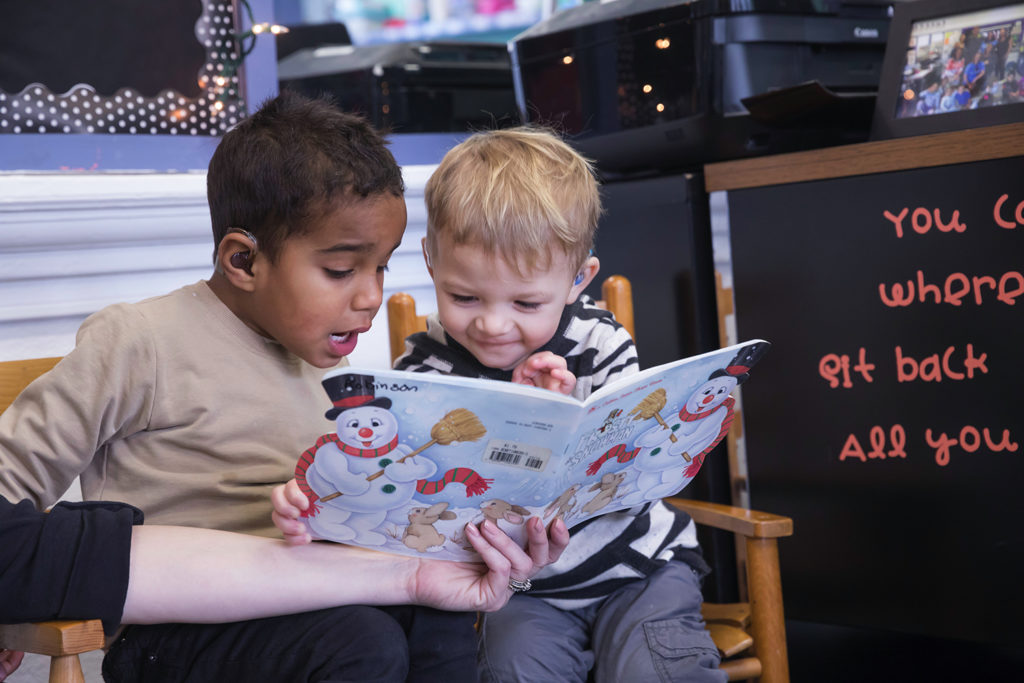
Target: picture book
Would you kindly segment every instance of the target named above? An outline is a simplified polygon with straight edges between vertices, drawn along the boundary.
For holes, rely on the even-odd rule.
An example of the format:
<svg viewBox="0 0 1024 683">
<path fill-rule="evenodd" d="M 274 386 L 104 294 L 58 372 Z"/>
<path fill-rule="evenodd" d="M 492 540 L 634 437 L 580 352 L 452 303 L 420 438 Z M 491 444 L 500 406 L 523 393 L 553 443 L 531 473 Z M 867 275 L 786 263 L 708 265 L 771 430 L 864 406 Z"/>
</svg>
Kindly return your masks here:
<svg viewBox="0 0 1024 683">
<path fill-rule="evenodd" d="M 570 527 L 592 517 L 653 501 L 679 492 L 695 477 L 708 453 L 726 436 L 734 416 L 732 391 L 749 377 L 750 370 L 771 345 L 759 339 L 647 369 L 604 386 L 583 401 L 548 390 L 496 380 L 346 367 L 324 375 L 326 418 L 334 427 L 299 457 L 295 477 L 312 504 L 303 516 L 315 538 L 435 559 L 480 561 L 462 531 L 467 523 L 491 519 L 512 537 L 525 545 L 525 522 L 532 516 L 541 517 L 546 525 L 559 516 Z"/>
</svg>

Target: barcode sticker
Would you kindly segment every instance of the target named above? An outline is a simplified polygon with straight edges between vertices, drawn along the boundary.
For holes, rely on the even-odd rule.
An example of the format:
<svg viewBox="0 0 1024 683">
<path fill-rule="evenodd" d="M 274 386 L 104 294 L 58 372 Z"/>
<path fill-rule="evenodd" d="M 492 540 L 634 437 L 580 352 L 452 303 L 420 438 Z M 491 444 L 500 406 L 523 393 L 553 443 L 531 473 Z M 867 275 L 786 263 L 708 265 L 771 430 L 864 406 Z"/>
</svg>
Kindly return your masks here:
<svg viewBox="0 0 1024 683">
<path fill-rule="evenodd" d="M 501 439 L 492 439 L 487 445 L 484 455 L 484 461 L 506 465 L 539 472 L 545 468 L 551 456 L 551 450 L 543 447 Z"/>
</svg>

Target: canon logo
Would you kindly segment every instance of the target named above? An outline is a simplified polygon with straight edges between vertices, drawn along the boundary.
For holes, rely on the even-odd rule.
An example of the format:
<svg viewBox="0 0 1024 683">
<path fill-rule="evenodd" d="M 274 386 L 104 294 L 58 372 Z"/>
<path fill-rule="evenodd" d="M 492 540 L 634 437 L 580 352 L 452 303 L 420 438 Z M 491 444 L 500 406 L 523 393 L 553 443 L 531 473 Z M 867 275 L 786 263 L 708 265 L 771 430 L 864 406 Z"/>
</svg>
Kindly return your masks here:
<svg viewBox="0 0 1024 683">
<path fill-rule="evenodd" d="M 854 27 L 854 36 L 858 38 L 879 38 L 879 30 L 875 28 L 870 28 Z"/>
</svg>

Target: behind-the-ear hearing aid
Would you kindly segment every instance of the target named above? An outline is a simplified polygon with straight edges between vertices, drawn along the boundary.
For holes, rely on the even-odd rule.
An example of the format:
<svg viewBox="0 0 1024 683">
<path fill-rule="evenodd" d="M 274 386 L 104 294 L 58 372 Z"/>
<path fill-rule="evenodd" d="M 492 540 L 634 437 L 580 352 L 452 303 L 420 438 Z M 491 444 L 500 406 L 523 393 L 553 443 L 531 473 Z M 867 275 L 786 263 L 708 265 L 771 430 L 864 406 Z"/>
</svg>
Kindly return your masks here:
<svg viewBox="0 0 1024 683">
<path fill-rule="evenodd" d="M 577 274 L 574 280 L 573 285 L 575 286 L 580 284 L 584 281 L 586 274 L 584 269 L 581 269 Z M 590 249 L 588 254 L 588 258 L 594 256 L 594 250 Z"/>
<path fill-rule="evenodd" d="M 226 234 L 231 233 L 238 233 L 244 235 L 252 244 L 252 249 L 235 252 L 229 257 L 229 261 L 232 266 L 243 270 L 250 275 L 252 275 L 251 264 L 251 260 L 258 250 L 258 240 L 252 233 L 245 229 L 236 227 L 232 227 L 227 229 Z"/>
</svg>

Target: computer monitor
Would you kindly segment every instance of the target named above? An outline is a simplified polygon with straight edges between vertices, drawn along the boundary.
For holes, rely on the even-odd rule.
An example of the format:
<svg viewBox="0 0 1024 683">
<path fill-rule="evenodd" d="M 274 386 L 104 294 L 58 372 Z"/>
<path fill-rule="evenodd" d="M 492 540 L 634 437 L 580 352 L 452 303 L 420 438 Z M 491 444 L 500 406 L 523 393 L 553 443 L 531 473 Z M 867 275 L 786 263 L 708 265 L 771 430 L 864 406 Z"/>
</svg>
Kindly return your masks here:
<svg viewBox="0 0 1024 683">
<path fill-rule="evenodd" d="M 1024 72 L 1024 2 L 1001 0 L 919 0 L 896 6 L 891 25 L 871 132 L 871 139 L 886 139 L 1024 121 L 1024 94 L 1020 85 Z"/>
</svg>

